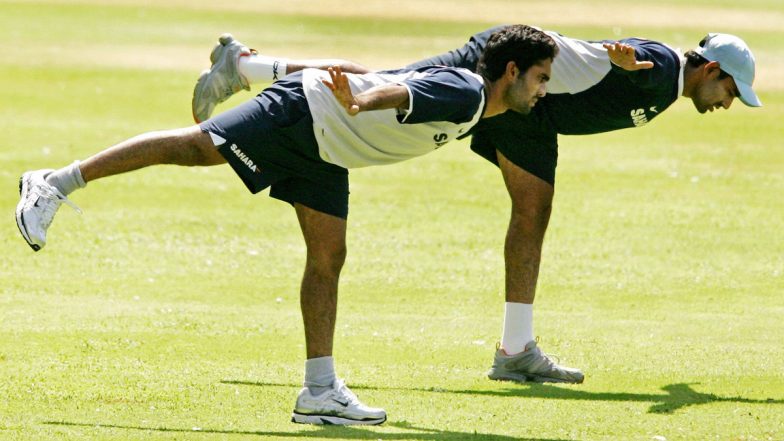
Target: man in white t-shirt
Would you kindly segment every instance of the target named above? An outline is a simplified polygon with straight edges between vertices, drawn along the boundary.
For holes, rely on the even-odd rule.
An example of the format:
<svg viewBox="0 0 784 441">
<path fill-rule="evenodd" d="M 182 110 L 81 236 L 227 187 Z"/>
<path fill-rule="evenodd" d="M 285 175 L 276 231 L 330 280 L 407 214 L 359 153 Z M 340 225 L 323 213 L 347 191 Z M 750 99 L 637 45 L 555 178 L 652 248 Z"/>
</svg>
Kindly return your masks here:
<svg viewBox="0 0 784 441">
<path fill-rule="evenodd" d="M 305 381 L 291 419 L 296 422 L 318 424 L 381 424 L 387 419 L 385 410 L 364 406 L 336 375 L 332 355 L 339 275 L 346 256 L 345 238 L 348 209 L 348 168 L 394 163 L 435 150 L 451 139 L 466 136 L 478 121 L 510 111 L 529 113 L 539 98 L 544 97 L 551 63 L 559 50 L 551 37 L 529 26 L 517 25 L 504 28 L 488 39 L 477 74 L 465 69 L 434 66 L 361 75 L 345 74 L 337 67 L 328 71 L 308 70 L 277 82 L 250 101 L 190 128 L 141 134 L 88 158 L 57 170 L 48 169 L 26 172 L 20 180 L 21 198 L 16 211 L 17 224 L 25 240 L 36 252 L 46 244 L 46 233 L 60 204 L 71 204 L 66 195 L 94 180 L 158 164 L 205 166 L 228 163 L 254 194 L 270 186 L 270 196 L 293 204 L 306 242 L 307 258 L 300 294 L 306 341 Z"/>
</svg>

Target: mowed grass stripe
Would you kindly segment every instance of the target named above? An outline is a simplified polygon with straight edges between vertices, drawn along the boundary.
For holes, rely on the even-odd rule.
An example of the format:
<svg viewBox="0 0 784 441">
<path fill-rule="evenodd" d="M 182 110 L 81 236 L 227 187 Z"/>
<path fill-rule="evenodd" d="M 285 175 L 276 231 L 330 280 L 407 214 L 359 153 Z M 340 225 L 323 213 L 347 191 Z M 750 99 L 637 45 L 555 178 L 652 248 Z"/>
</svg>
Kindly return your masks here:
<svg viewBox="0 0 784 441">
<path fill-rule="evenodd" d="M 664 2 L 631 4 L 623 0 L 609 0 L 598 6 L 594 3 L 571 0 L 551 1 L 544 3 L 521 2 L 512 0 L 490 0 L 479 3 L 471 0 L 453 0 L 447 3 L 442 0 L 406 0 L 397 2 L 393 8 L 386 0 L 346 0 L 338 8 L 327 2 L 314 2 L 306 0 L 291 0 L 282 3 L 271 0 L 238 0 L 228 4 L 211 2 L 206 0 L 170 0 L 166 2 L 115 0 L 108 2 L 62 0 L 45 2 L 51 5 L 66 4 L 70 5 L 112 7 L 142 6 L 146 8 L 167 9 L 176 11 L 195 10 L 213 14 L 222 14 L 236 12 L 262 14 L 285 14 L 303 17 L 342 17 L 360 21 L 412 19 L 429 20 L 436 22 L 507 22 L 513 20 L 569 26 L 587 24 L 610 28 L 622 25 L 682 28 L 693 26 L 697 16 L 701 25 L 741 31 L 765 29 L 772 31 L 779 29 L 784 16 L 784 6 L 776 0 L 751 0 L 740 5 L 729 0 L 709 1 L 668 0 Z M 43 3 L 22 1 L 17 4 Z"/>
</svg>

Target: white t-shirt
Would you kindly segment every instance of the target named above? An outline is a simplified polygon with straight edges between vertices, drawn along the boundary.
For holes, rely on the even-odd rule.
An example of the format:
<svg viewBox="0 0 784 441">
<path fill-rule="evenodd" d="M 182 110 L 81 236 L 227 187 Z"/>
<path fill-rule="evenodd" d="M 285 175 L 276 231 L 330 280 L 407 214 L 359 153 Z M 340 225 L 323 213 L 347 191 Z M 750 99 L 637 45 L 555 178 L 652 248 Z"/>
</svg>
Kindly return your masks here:
<svg viewBox="0 0 784 441">
<path fill-rule="evenodd" d="M 318 144 L 320 157 L 325 161 L 346 168 L 354 168 L 394 163 L 425 154 L 439 148 L 447 142 L 465 135 L 480 119 L 485 107 L 485 91 L 482 77 L 465 69 L 431 66 L 410 70 L 387 71 L 360 75 L 346 74 L 352 91 L 356 95 L 373 87 L 386 84 L 400 84 L 408 88 L 410 106 L 404 113 L 394 109 L 366 111 L 351 117 L 337 100 L 330 89 L 322 83 L 321 79 L 329 79 L 328 72 L 315 69 L 304 69 L 303 74 L 303 88 L 313 120 L 313 130 Z"/>
</svg>

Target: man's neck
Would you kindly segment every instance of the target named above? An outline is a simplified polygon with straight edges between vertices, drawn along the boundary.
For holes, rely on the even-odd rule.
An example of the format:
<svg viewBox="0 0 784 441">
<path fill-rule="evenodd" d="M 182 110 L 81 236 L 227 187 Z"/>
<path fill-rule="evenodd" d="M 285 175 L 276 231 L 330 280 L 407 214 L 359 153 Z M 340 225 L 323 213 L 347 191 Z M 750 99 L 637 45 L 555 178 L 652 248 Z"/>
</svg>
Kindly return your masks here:
<svg viewBox="0 0 784 441">
<path fill-rule="evenodd" d="M 697 84 L 698 79 L 697 76 L 697 68 L 691 66 L 686 64 L 684 68 L 683 77 L 683 90 L 681 96 L 688 98 L 691 98 Z"/>
<path fill-rule="evenodd" d="M 485 90 L 486 94 L 486 106 L 481 118 L 489 118 L 506 112 L 508 108 L 504 103 L 503 97 L 504 93 L 503 87 L 500 87 L 500 80 L 495 82 L 490 82 L 486 79 L 484 79 Z"/>
</svg>

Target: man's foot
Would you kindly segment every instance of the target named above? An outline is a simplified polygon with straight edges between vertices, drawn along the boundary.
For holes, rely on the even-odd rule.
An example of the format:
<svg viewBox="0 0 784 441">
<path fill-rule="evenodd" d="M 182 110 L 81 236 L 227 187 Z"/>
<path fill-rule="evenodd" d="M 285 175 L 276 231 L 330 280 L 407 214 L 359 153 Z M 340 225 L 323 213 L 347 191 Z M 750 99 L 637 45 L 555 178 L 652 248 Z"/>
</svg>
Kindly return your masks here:
<svg viewBox="0 0 784 441">
<path fill-rule="evenodd" d="M 242 90 L 250 90 L 250 86 L 247 80 L 239 73 L 238 66 L 240 56 L 249 56 L 253 51 L 233 38 L 231 34 L 226 33 L 220 36 L 219 42 L 211 52 L 210 59 L 212 64 L 210 68 L 202 72 L 194 89 L 192 101 L 192 111 L 194 119 L 197 123 L 207 120 L 211 115 L 216 105 L 225 101 L 234 94 Z"/>
<path fill-rule="evenodd" d="M 16 209 L 16 219 L 17 225 L 23 237 L 34 251 L 38 251 L 46 245 L 46 234 L 55 214 L 62 203 L 66 203 L 79 212 L 82 212 L 56 188 L 46 182 L 45 177 L 54 170 L 47 169 L 27 172 L 20 178 L 19 189 L 21 197 Z"/>
<path fill-rule="evenodd" d="M 309 424 L 330 425 L 378 425 L 386 421 L 386 412 L 382 409 L 368 407 L 361 403 L 353 392 L 348 389 L 343 380 L 337 379 L 333 385 L 333 388 L 317 396 L 313 396 L 307 387 L 302 389 L 297 399 L 296 406 L 292 414 L 292 422 Z"/>
<path fill-rule="evenodd" d="M 531 341 L 525 347 L 524 352 L 509 356 L 500 347 L 496 352 L 492 367 L 488 373 L 488 377 L 493 380 L 521 382 L 541 382 L 582 383 L 585 375 L 578 369 L 561 366 L 557 364 L 537 346 L 537 341 Z"/>
</svg>

